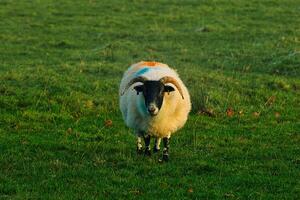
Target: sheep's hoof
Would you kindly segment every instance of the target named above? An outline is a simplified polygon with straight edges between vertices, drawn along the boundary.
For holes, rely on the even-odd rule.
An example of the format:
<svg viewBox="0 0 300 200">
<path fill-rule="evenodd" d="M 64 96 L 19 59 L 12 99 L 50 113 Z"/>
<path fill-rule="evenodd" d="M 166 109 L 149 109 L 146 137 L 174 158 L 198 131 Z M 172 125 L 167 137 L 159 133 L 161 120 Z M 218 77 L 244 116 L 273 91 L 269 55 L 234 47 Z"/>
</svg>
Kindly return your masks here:
<svg viewBox="0 0 300 200">
<path fill-rule="evenodd" d="M 163 161 L 168 162 L 169 160 L 169 155 L 168 154 L 164 154 L 162 158 Z"/>
<path fill-rule="evenodd" d="M 142 155 L 143 153 L 143 149 L 141 148 L 137 148 L 137 153 L 138 155 Z"/>
<path fill-rule="evenodd" d="M 151 156 L 151 151 L 149 149 L 145 149 L 144 154 L 146 156 Z"/>
<path fill-rule="evenodd" d="M 157 153 L 161 150 L 159 149 L 158 149 L 155 147 L 154 146 L 153 153 Z"/>
</svg>

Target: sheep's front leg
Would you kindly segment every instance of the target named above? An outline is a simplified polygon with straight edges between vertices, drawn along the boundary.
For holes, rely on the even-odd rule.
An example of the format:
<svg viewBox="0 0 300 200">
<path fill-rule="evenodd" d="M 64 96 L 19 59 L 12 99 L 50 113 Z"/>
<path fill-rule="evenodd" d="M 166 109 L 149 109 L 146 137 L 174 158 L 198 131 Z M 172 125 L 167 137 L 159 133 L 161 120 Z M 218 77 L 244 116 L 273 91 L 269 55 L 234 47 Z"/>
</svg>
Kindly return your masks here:
<svg viewBox="0 0 300 200">
<path fill-rule="evenodd" d="M 140 136 L 137 136 L 137 152 L 138 154 L 142 154 L 143 150 L 142 149 L 142 140 Z"/>
<path fill-rule="evenodd" d="M 147 156 L 151 156 L 150 145 L 150 139 L 151 139 L 150 135 L 146 135 L 144 136 L 145 148 L 145 155 Z"/>
<path fill-rule="evenodd" d="M 158 136 L 155 140 L 155 144 L 153 150 L 154 153 L 156 153 L 160 151 L 160 148 L 161 138 L 158 138 Z"/>
<path fill-rule="evenodd" d="M 164 147 L 163 152 L 163 161 L 168 161 L 169 159 L 169 147 L 170 143 L 169 145 L 170 141 L 170 137 L 166 137 L 164 138 L 163 139 L 163 143 Z"/>
</svg>

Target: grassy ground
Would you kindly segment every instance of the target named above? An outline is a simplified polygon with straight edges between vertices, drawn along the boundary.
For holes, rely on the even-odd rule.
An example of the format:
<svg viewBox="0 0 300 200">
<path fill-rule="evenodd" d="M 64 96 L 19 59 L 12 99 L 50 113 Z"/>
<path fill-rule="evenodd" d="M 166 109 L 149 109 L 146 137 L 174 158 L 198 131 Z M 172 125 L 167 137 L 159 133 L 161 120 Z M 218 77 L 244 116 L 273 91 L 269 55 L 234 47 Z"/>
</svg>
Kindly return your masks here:
<svg viewBox="0 0 300 200">
<path fill-rule="evenodd" d="M 105 0 L 58 1 L 48 0 L 19 1 L 1 0 L 0 7 L 0 199 L 27 199 L 31 198 L 54 199 L 245 199 L 300 199 L 300 40 L 300 4 L 298 0 L 230 1 L 221 0 L 207 1 L 143 1 L 137 0 L 127 1 Z M 141 60 L 154 60 L 164 62 L 177 69 L 189 88 L 193 102 L 193 110 L 185 127 L 171 138 L 171 162 L 163 164 L 157 163 L 158 155 L 148 159 L 135 154 L 135 140 L 129 129 L 124 126 L 118 107 L 118 85 L 124 70 L 131 64 Z M 104 126 L 108 119 L 113 121 L 111 126 Z"/>
</svg>

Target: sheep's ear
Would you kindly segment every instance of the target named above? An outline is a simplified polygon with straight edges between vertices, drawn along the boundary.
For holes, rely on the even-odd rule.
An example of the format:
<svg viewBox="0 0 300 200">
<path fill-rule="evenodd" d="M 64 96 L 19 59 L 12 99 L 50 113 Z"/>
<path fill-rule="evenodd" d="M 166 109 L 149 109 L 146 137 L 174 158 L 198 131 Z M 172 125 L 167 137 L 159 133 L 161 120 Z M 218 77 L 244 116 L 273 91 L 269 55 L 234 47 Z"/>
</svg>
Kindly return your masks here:
<svg viewBox="0 0 300 200">
<path fill-rule="evenodd" d="M 137 85 L 139 86 L 135 86 L 134 88 L 136 91 L 138 96 L 139 94 L 139 92 L 143 92 L 143 85 Z"/>
<path fill-rule="evenodd" d="M 175 90 L 172 86 L 166 85 L 164 87 L 164 91 L 169 93 L 173 91 L 175 91 Z"/>
</svg>

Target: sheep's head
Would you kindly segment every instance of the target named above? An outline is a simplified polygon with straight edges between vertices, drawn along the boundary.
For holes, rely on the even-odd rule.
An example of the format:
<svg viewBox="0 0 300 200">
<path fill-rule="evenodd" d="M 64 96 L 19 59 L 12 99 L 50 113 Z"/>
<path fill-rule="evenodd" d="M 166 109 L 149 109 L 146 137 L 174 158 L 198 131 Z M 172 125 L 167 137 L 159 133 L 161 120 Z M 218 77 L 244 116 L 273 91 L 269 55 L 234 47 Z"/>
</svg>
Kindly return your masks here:
<svg viewBox="0 0 300 200">
<path fill-rule="evenodd" d="M 127 85 L 123 93 L 122 92 L 122 96 L 128 88 L 135 83 L 139 82 L 143 83 L 142 85 L 138 85 L 134 87 L 134 88 L 139 96 L 139 92 L 143 94 L 145 101 L 145 105 L 150 115 L 153 116 L 157 115 L 162 105 L 165 93 L 169 93 L 175 91 L 175 90 L 172 86 L 168 85 L 165 84 L 170 83 L 172 83 L 178 90 L 182 97 L 182 99 L 184 99 L 181 87 L 180 86 L 177 81 L 173 78 L 168 76 L 164 77 L 157 81 L 152 80 L 148 80 L 144 77 L 140 76 L 131 80 Z"/>
</svg>

